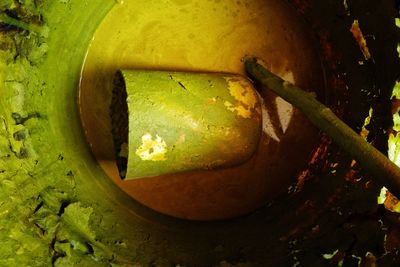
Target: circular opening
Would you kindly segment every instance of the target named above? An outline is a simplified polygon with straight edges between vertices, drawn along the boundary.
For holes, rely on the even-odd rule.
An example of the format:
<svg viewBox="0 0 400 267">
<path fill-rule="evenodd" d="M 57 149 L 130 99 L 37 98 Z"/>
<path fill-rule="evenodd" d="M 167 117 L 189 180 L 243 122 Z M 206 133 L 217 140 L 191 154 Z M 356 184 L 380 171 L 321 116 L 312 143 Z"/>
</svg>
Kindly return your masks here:
<svg viewBox="0 0 400 267">
<path fill-rule="evenodd" d="M 107 16 L 99 27 L 89 48 L 82 72 L 80 88 L 80 108 L 81 118 L 87 139 L 98 162 L 111 179 L 124 191 L 143 204 L 162 213 L 185 219 L 208 220 L 229 218 L 250 212 L 263 205 L 285 189 L 306 166 L 313 149 L 318 140 L 318 132 L 301 114 L 289 104 L 265 89 L 258 91 L 263 100 L 263 133 L 257 152 L 248 162 L 239 166 L 219 170 L 184 173 L 126 181 L 120 179 L 116 162 L 112 133 L 112 125 L 109 108 L 112 100 L 113 78 L 116 70 L 134 68 L 213 72 L 226 72 L 244 74 L 241 59 L 246 55 L 254 55 L 263 59 L 271 71 L 301 87 L 322 93 L 323 77 L 319 58 L 314 49 L 312 37 L 304 24 L 290 7 L 278 0 L 205 1 L 197 2 L 179 0 L 163 2 L 153 0 L 142 3 L 135 1 L 121 1 Z M 123 142 L 128 129 L 116 126 L 121 139 L 114 142 Z M 114 105 L 118 108 L 124 109 L 124 105 Z M 117 124 L 127 118 L 120 117 Z"/>
</svg>

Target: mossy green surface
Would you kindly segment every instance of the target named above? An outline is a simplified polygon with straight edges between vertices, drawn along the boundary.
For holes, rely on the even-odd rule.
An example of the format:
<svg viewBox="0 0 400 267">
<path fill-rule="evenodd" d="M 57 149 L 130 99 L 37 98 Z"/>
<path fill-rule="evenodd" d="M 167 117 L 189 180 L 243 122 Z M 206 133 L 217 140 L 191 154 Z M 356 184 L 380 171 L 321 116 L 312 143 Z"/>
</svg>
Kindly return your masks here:
<svg viewBox="0 0 400 267">
<path fill-rule="evenodd" d="M 86 50 L 99 23 L 116 2 L 111 0 L 21 1 L 0 1 L 0 213 L 0 266 L 174 266 L 178 264 L 194 264 L 202 266 L 210 266 L 235 255 L 242 245 L 229 247 L 234 239 L 232 233 L 236 231 L 231 226 L 185 222 L 164 216 L 144 207 L 126 195 L 107 177 L 92 155 L 83 135 L 77 104 L 79 77 Z M 210 241 L 216 232 L 223 236 L 222 243 L 217 239 Z M 214 250 L 219 244 L 225 247 L 223 254 Z"/>
<path fill-rule="evenodd" d="M 78 116 L 76 104 L 80 68 L 89 42 L 96 27 L 108 10 L 114 5 L 114 1 L 13 1 L 2 1 L 0 7 L 1 36 L 0 41 L 0 202 L 0 266 L 114 266 L 133 265 L 137 263 L 148 264 L 158 257 L 154 251 L 147 251 L 142 247 L 148 235 L 143 227 L 134 227 L 125 223 L 126 210 L 116 204 L 119 197 L 131 201 L 113 185 L 96 165 L 84 142 Z"/>
<path fill-rule="evenodd" d="M 0 266 L 44 266 L 48 265 L 63 266 L 107 266 L 112 262 L 135 262 L 134 257 L 130 256 L 126 247 L 115 245 L 108 248 L 108 243 L 124 243 L 122 236 L 115 233 L 106 237 L 110 239 L 100 239 L 101 232 L 96 232 L 101 225 L 93 225 L 93 221 L 99 220 L 111 224 L 116 223 L 109 202 L 95 201 L 100 208 L 93 207 L 93 200 L 82 182 L 83 178 L 94 179 L 74 162 L 74 153 L 81 153 L 79 157 L 91 157 L 85 151 L 84 144 L 79 141 L 79 123 L 71 117 L 77 116 L 74 104 L 76 97 L 76 81 L 86 46 L 97 24 L 114 3 L 110 1 L 90 1 L 96 8 L 91 16 L 72 16 L 78 10 L 83 11 L 82 6 L 88 5 L 89 1 L 62 1 L 55 2 L 45 1 L 26 1 L 22 3 L 15 1 L 2 2 L 0 19 L 3 28 L 1 32 L 0 69 L 1 90 L 0 164 L 0 218 L 1 222 L 0 233 L 1 238 Z M 110 233 L 121 229 L 110 227 Z M 80 27 L 81 23 L 85 26 L 85 31 Z M 78 138 L 73 140 L 69 136 Z"/>
</svg>

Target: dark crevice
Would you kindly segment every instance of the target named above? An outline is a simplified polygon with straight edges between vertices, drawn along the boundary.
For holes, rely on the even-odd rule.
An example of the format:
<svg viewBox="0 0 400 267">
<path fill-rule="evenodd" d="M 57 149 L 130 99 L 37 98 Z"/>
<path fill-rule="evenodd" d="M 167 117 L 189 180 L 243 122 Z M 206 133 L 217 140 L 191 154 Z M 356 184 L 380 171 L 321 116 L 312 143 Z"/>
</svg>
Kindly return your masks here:
<svg viewBox="0 0 400 267">
<path fill-rule="evenodd" d="M 72 204 L 72 202 L 68 200 L 66 200 L 62 202 L 58 213 L 57 214 L 58 216 L 62 216 L 62 215 L 65 211 L 66 208 L 71 204 Z"/>
<path fill-rule="evenodd" d="M 12 118 L 13 118 L 17 126 L 18 125 L 23 124 L 27 121 L 33 118 L 41 118 L 41 116 L 38 112 L 34 112 L 30 113 L 25 117 L 22 117 L 19 113 L 15 112 L 12 113 Z"/>
<path fill-rule="evenodd" d="M 187 91 L 187 89 L 182 82 L 179 81 L 178 83 L 183 89 Z"/>
<path fill-rule="evenodd" d="M 51 260 L 52 266 L 55 266 L 55 261 L 56 263 L 57 259 L 67 256 L 64 252 L 60 252 L 56 251 L 56 250 L 55 246 L 57 242 L 60 243 L 66 243 L 68 242 L 58 241 L 57 240 L 56 235 L 52 240 L 50 246 L 54 254 L 52 256 Z"/>
<path fill-rule="evenodd" d="M 180 87 L 182 87 L 185 91 L 189 91 L 188 90 L 184 84 L 180 81 L 178 81 L 171 75 L 169 75 L 169 78 L 174 81 L 178 83 Z M 210 83 L 211 83 L 210 79 L 209 82 Z"/>
<path fill-rule="evenodd" d="M 357 243 L 357 235 L 356 237 L 353 233 L 353 240 L 349 245 L 347 249 L 345 251 L 345 255 L 347 256 L 351 256 L 353 253 Z"/>
<path fill-rule="evenodd" d="M 92 245 L 88 242 L 85 243 L 85 244 L 88 250 L 87 254 L 94 254 L 94 250 Z"/>
<path fill-rule="evenodd" d="M 0 32 L 19 32 L 23 30 L 23 29 L 17 26 L 9 24 L 4 22 L 0 22 Z"/>
<path fill-rule="evenodd" d="M 122 179 L 125 178 L 127 167 L 128 160 L 127 155 L 122 155 L 121 151 L 123 147 L 128 145 L 129 124 L 128 111 L 127 98 L 127 94 L 124 79 L 121 72 L 117 72 L 114 77 L 113 86 L 112 101 L 110 109 L 112 124 L 112 131 L 114 146 L 115 155 L 116 161 L 120 176 Z"/>
<path fill-rule="evenodd" d="M 52 262 L 52 266 L 55 266 L 56 261 L 60 258 L 62 258 L 66 256 L 66 254 L 65 253 L 61 253 L 56 251 L 54 251 L 54 254 L 53 254 L 51 262 Z"/>
<path fill-rule="evenodd" d="M 37 223 L 34 223 L 35 226 L 40 230 L 42 235 L 44 235 L 46 231 L 44 228 Z"/>
<path fill-rule="evenodd" d="M 40 209 L 44 204 L 44 202 L 42 201 L 35 207 L 37 208 L 35 208 L 33 213 L 36 213 L 39 209 L 40 211 Z"/>
<path fill-rule="evenodd" d="M 9 145 L 8 146 L 10 150 L 14 155 L 14 156 L 18 158 L 20 156 L 18 154 L 14 149 L 11 143 L 11 141 L 9 141 Z"/>
<path fill-rule="evenodd" d="M 20 21 L 24 23 L 37 25 L 41 27 L 44 23 L 43 16 L 39 11 L 35 2 L 34 4 L 35 8 L 34 9 L 30 8 L 26 8 L 23 3 L 17 3 L 19 4 L 15 7 L 11 9 L 5 9 L 3 12 L 9 17 L 16 20 Z"/>
<path fill-rule="evenodd" d="M 25 159 L 29 157 L 29 152 L 25 147 L 21 147 L 19 152 L 17 156 L 20 159 Z"/>
<path fill-rule="evenodd" d="M 3 11 L 5 12 L 4 13 L 11 18 L 18 20 L 20 19 L 18 14 L 19 13 L 15 11 L 17 10 L 13 10 L 7 9 Z"/>
</svg>

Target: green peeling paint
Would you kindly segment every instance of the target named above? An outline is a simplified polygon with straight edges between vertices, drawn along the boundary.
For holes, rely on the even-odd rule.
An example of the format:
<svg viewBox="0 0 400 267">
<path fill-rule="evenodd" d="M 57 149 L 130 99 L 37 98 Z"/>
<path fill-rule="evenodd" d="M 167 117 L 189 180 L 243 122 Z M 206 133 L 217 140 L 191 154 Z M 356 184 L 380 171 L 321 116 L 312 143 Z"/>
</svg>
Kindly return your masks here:
<svg viewBox="0 0 400 267">
<path fill-rule="evenodd" d="M 250 159 L 255 152 L 260 139 L 262 124 L 260 103 L 257 95 L 250 82 L 244 77 L 232 74 L 196 73 L 138 70 L 121 70 L 125 86 L 114 88 L 114 90 L 126 90 L 129 122 L 127 170 L 120 168 L 121 176 L 127 180 L 195 170 L 205 170 L 238 165 L 243 163 Z"/>
</svg>

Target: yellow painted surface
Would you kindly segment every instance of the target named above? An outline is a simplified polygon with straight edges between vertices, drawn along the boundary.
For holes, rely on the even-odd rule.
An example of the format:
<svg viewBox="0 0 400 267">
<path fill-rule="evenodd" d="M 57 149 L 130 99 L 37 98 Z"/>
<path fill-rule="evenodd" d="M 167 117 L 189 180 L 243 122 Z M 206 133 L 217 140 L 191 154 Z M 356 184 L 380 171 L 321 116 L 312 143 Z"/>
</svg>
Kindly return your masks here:
<svg viewBox="0 0 400 267">
<path fill-rule="evenodd" d="M 236 112 L 238 116 L 245 118 L 251 118 L 252 114 L 255 110 L 257 102 L 257 96 L 250 86 L 250 84 L 246 81 L 241 80 L 241 79 L 229 77 L 225 79 L 228 85 L 228 89 L 230 93 L 235 99 L 238 102 L 235 104 L 233 104 L 228 101 L 224 103 L 228 110 L 233 111 L 231 112 Z"/>
<path fill-rule="evenodd" d="M 108 106 L 111 98 L 112 78 L 117 69 L 137 68 L 232 73 L 245 74 L 241 60 L 246 55 L 254 55 L 263 59 L 266 67 L 277 74 L 304 88 L 319 89 L 323 85 L 319 59 L 312 45 L 312 36 L 307 32 L 302 20 L 297 17 L 297 13 L 286 5 L 286 1 L 276 0 L 136 0 L 121 0 L 107 16 L 96 32 L 84 63 L 80 88 L 80 104 L 82 119 L 88 141 L 101 166 L 120 188 L 143 204 L 161 212 L 183 218 L 211 219 L 231 217 L 248 212 L 263 205 L 271 197 L 282 191 L 307 162 L 318 132 L 310 126 L 301 114 L 266 91 L 259 92 L 265 99 L 263 109 L 263 135 L 256 154 L 249 162 L 238 167 L 211 171 L 164 176 L 125 182 L 120 181 L 115 165 Z M 239 100 L 230 102 L 235 113 L 250 117 L 252 112 L 262 112 L 250 109 L 254 100 L 253 96 L 245 94 L 233 84 L 232 93 Z M 182 118 L 182 122 L 197 127 L 192 118 Z M 207 100 L 210 105 L 218 104 L 218 98 Z"/>
<path fill-rule="evenodd" d="M 156 137 L 153 141 L 153 138 L 151 134 L 145 134 L 142 138 L 142 143 L 140 147 L 136 149 L 136 155 L 140 157 L 142 160 L 149 161 L 163 161 L 167 160 L 166 154 L 167 152 L 167 145 L 163 139 L 160 136 L 156 135 Z"/>
</svg>

